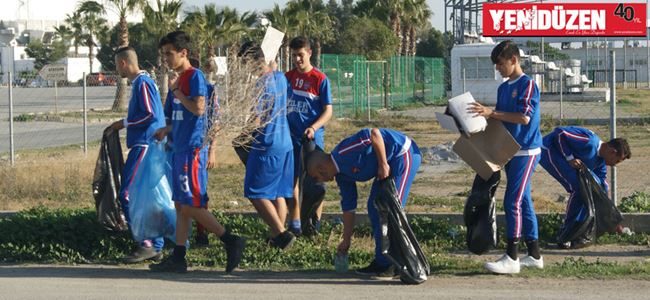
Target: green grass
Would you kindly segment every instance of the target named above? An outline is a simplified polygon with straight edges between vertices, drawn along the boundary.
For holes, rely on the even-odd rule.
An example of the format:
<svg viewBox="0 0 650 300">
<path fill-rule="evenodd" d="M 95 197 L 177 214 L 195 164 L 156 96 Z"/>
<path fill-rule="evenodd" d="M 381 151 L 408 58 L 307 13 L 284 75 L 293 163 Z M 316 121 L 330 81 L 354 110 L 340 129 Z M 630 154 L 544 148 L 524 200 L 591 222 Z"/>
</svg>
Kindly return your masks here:
<svg viewBox="0 0 650 300">
<path fill-rule="evenodd" d="M 108 233 L 97 224 L 95 211 L 91 209 L 60 209 L 54 210 L 39 206 L 10 218 L 0 219 L 0 261 L 15 263 L 33 262 L 40 263 L 102 263 L 115 264 L 135 246 L 128 233 Z M 275 271 L 298 270 L 333 270 L 332 259 L 341 234 L 341 228 L 324 221 L 320 235 L 310 239 L 300 237 L 291 249 L 283 252 L 268 246 L 264 241 L 268 236 L 268 228 L 259 218 L 215 213 L 218 219 L 235 233 L 249 238 L 241 267 L 248 270 L 268 270 Z M 473 256 L 459 256 L 451 253 L 465 252 L 464 230 L 462 226 L 451 225 L 445 221 L 435 221 L 426 217 L 417 217 L 410 220 L 411 226 L 429 260 L 433 276 L 462 276 L 489 273 L 482 267 L 484 260 Z M 646 280 L 650 279 L 650 263 L 646 261 L 623 263 L 603 261 L 588 262 L 579 258 L 568 257 L 563 262 L 548 264 L 544 270 L 525 270 L 518 276 L 531 277 L 568 277 L 608 279 L 621 277 Z M 188 261 L 192 267 L 211 268 L 224 268 L 225 254 L 217 238 L 211 235 L 210 240 L 212 247 L 197 249 L 191 248 L 188 252 Z M 370 227 L 360 225 L 356 229 L 350 254 L 350 267 L 355 268 L 363 266 L 372 260 L 374 243 L 370 235 Z M 648 244 L 648 236 L 639 234 L 630 236 L 628 242 L 636 244 Z M 609 238 L 598 241 L 602 243 L 621 243 L 621 239 Z M 541 238 L 546 238 L 547 230 L 540 230 Z M 540 222 L 541 226 L 553 225 L 555 222 Z M 172 247 L 167 243 L 167 252 Z"/>
<path fill-rule="evenodd" d="M 19 122 L 83 122 L 83 111 L 67 111 L 56 113 L 52 112 L 35 114 L 33 113 L 19 115 L 14 117 L 14 121 Z M 113 112 L 109 110 L 89 110 L 86 115 L 87 119 L 91 121 L 107 121 L 116 120 L 125 117 L 126 112 Z"/>
</svg>

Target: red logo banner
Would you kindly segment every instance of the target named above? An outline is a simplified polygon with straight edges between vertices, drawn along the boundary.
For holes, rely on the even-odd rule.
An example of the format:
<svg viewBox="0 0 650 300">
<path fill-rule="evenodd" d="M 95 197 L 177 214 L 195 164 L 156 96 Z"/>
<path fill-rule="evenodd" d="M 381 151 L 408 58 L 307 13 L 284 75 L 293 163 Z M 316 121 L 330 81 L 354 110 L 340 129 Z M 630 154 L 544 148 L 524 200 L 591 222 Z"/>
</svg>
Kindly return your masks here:
<svg viewBox="0 0 650 300">
<path fill-rule="evenodd" d="M 483 3 L 483 36 L 587 36 L 604 37 L 611 36 L 646 37 L 646 3 L 507 3 Z"/>
</svg>

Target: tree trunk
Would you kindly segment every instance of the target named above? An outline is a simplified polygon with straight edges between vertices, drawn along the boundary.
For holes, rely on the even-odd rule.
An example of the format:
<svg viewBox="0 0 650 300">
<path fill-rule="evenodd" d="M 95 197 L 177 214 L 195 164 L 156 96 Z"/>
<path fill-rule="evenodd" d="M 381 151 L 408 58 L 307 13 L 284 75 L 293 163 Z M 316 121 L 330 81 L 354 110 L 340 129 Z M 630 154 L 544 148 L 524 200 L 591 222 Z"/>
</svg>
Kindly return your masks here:
<svg viewBox="0 0 650 300">
<path fill-rule="evenodd" d="M 315 51 L 314 55 L 316 56 L 315 59 L 315 66 L 316 68 L 320 68 L 321 62 L 321 53 L 322 47 L 319 39 L 315 39 L 314 42 L 314 49 Z"/>
<path fill-rule="evenodd" d="M 402 36 L 401 31 L 399 15 L 392 13 L 390 16 L 390 20 L 391 28 L 393 32 L 400 41 L 402 40 Z M 398 55 L 402 53 L 402 49 L 401 44 L 400 44 L 397 50 Z"/>
<path fill-rule="evenodd" d="M 128 85 L 127 78 L 120 78 L 117 82 L 117 86 L 115 98 L 112 108 L 112 111 L 117 112 L 124 111 L 128 108 L 127 91 Z M 128 25 L 125 16 L 120 16 L 119 26 L 120 30 L 119 34 L 118 43 L 118 48 L 127 47 L 129 44 L 129 38 Z"/>
<path fill-rule="evenodd" d="M 415 56 L 417 51 L 416 39 L 417 33 L 415 27 L 411 27 L 409 32 L 410 40 L 410 52 L 412 56 Z"/>
<path fill-rule="evenodd" d="M 410 41 L 409 39 L 410 37 L 408 33 L 410 30 L 411 27 L 413 27 L 409 25 L 402 28 L 403 30 L 402 34 L 401 47 L 401 55 L 404 56 L 409 56 L 410 47 Z"/>
<path fill-rule="evenodd" d="M 162 62 L 162 54 L 159 49 L 159 51 L 157 60 L 157 64 L 159 67 L 157 76 L 157 80 L 161 99 L 164 107 L 164 103 L 165 104 L 168 91 L 168 70 L 167 65 Z"/>
<path fill-rule="evenodd" d="M 285 62 L 284 71 L 287 72 L 292 69 L 292 67 L 291 62 L 292 64 L 291 53 L 289 44 L 288 40 L 287 43 L 285 45 L 285 50 L 284 48 L 285 54 Z"/>
<path fill-rule="evenodd" d="M 216 71 L 217 67 L 215 61 L 216 54 L 215 49 L 215 47 L 209 44 L 208 49 L 207 58 L 208 62 L 205 69 L 206 73 L 207 73 L 206 80 L 211 83 L 214 82 L 214 75 Z"/>
<path fill-rule="evenodd" d="M 92 37 L 91 37 L 88 43 L 89 53 L 88 58 L 89 56 L 89 69 L 90 69 L 88 74 L 92 73 L 93 71 L 93 63 L 94 51 L 94 47 L 92 39 Z"/>
<path fill-rule="evenodd" d="M 118 47 L 120 48 L 129 46 L 129 38 L 128 25 L 125 16 L 121 16 L 120 18 L 119 25 L 120 30 L 119 34 L 118 43 Z"/>
</svg>

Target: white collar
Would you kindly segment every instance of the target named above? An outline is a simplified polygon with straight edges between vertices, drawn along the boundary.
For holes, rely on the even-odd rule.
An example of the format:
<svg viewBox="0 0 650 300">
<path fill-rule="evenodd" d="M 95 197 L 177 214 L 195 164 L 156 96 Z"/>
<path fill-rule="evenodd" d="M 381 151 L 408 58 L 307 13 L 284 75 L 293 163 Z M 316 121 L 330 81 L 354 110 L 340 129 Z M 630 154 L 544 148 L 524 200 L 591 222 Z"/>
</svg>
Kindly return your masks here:
<svg viewBox="0 0 650 300">
<path fill-rule="evenodd" d="M 513 80 L 508 80 L 508 84 L 512 84 L 516 83 L 519 79 L 526 75 L 525 73 L 522 73 L 519 77 Z"/>
</svg>

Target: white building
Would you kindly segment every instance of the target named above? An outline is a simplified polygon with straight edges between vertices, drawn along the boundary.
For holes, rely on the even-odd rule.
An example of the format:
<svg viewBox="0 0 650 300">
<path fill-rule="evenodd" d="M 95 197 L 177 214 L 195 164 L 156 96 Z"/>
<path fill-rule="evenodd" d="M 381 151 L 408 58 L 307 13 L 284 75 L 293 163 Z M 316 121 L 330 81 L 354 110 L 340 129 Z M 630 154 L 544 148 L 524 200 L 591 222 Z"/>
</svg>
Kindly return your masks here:
<svg viewBox="0 0 650 300">
<path fill-rule="evenodd" d="M 36 39 L 41 40 L 46 36 L 50 36 L 53 31 L 53 26 L 59 25 L 60 21 L 42 20 L 19 20 L 17 21 L 3 21 L 4 25 L 9 28 L 0 31 L 0 71 L 1 75 L 0 80 L 5 85 L 8 81 L 8 74 L 10 71 L 19 82 L 20 73 L 34 71 L 34 58 L 29 57 L 25 51 L 25 46 L 18 43 Z M 83 73 L 99 72 L 101 69 L 101 64 L 96 57 L 93 60 L 93 70 L 90 70 L 90 65 L 88 57 L 89 51 L 88 47 L 80 46 L 76 55 L 74 52 L 74 46 L 69 48 L 67 57 L 58 62 L 67 65 L 68 75 L 68 81 L 75 82 L 83 78 Z M 100 49 L 95 48 L 95 53 Z"/>
<path fill-rule="evenodd" d="M 31 72 L 34 68 L 34 64 L 35 60 L 29 57 L 25 52 L 25 47 L 21 46 L 12 46 L 0 47 L 0 71 L 2 74 L 2 82 L 3 84 L 8 82 L 8 73 L 11 72 L 12 74 L 20 74 L 22 72 Z M 14 79 L 16 76 L 14 75 Z"/>
<path fill-rule="evenodd" d="M 451 51 L 451 67 L 452 97 L 463 93 L 469 91 L 477 101 L 485 104 L 492 105 L 496 104 L 496 98 L 498 86 L 503 82 L 503 78 L 495 69 L 490 57 L 492 50 L 496 44 L 492 43 L 477 43 L 475 44 L 465 44 L 455 45 Z"/>
</svg>

